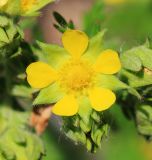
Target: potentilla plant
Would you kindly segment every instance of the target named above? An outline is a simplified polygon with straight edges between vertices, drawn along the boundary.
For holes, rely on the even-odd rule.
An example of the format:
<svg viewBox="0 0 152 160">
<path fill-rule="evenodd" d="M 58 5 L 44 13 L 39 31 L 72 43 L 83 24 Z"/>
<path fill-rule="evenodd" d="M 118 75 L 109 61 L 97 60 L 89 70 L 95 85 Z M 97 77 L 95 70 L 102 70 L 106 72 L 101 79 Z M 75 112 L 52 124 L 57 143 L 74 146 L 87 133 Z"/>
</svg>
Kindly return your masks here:
<svg viewBox="0 0 152 160">
<path fill-rule="evenodd" d="M 39 90 L 39 93 L 32 104 L 36 107 L 44 105 L 51 105 L 50 111 L 58 116 L 62 116 L 63 122 L 63 130 L 68 137 L 77 143 L 81 143 L 85 145 L 89 151 L 95 152 L 98 147 L 101 147 L 101 140 L 108 135 L 109 125 L 105 115 L 107 111 L 116 101 L 116 96 L 114 92 L 122 92 L 127 89 L 128 95 L 136 96 L 136 100 L 140 102 L 142 98 L 135 88 L 136 88 L 129 83 L 125 83 L 120 80 L 124 77 L 129 80 L 129 76 L 123 74 L 129 72 L 126 66 L 131 67 L 137 64 L 135 60 L 132 65 L 128 64 L 129 60 L 126 56 L 130 53 L 123 53 L 119 59 L 119 53 L 111 49 L 105 49 L 104 44 L 103 37 L 106 31 L 104 30 L 100 32 L 89 40 L 88 36 L 82 31 L 74 29 L 74 25 L 70 26 L 66 21 L 63 17 L 55 12 L 54 15 L 59 25 L 55 24 L 55 26 L 59 31 L 63 33 L 61 38 L 63 47 L 52 44 L 46 44 L 41 42 L 37 42 L 42 51 L 42 54 L 40 60 L 29 65 L 26 70 L 27 76 L 27 80 L 32 87 Z M 142 64 L 139 70 L 142 70 Z"/>
<path fill-rule="evenodd" d="M 112 117 L 108 114 L 111 107 L 117 107 L 113 104 L 120 103 L 122 108 L 127 100 L 129 108 L 125 107 L 125 112 L 132 110 L 132 117 L 136 124 L 139 133 L 151 139 L 152 133 L 151 121 L 152 105 L 151 101 L 152 71 L 152 52 L 148 41 L 143 45 L 135 47 L 127 51 L 121 53 L 111 48 L 106 48 L 104 37 L 106 30 L 101 30 L 95 35 L 91 37 L 81 30 L 77 29 L 72 21 L 67 22 L 59 13 L 54 12 L 54 16 L 57 22 L 54 27 L 62 33 L 61 39 L 62 43 L 62 47 L 54 44 L 47 44 L 43 42 L 37 41 L 37 49 L 32 45 L 25 42 L 23 31 L 20 26 L 20 21 L 21 16 L 33 16 L 38 15 L 38 10 L 52 0 L 39 1 L 41 0 L 13 0 L 2 0 L 0 3 L 0 69 L 0 80 L 2 87 L 0 85 L 1 99 L 0 119 L 2 126 L 0 129 L 0 138 L 0 158 L 3 159 L 21 160 L 21 157 L 27 160 L 31 159 L 36 160 L 40 159 L 45 152 L 42 142 L 35 132 L 31 130 L 30 122 L 35 127 L 38 134 L 42 133 L 46 126 L 51 113 L 62 118 L 62 130 L 69 139 L 73 140 L 75 144 L 81 143 L 91 152 L 96 152 L 97 149 L 102 146 L 102 140 L 107 137 L 110 129 L 110 125 L 109 121 Z M 40 113 L 37 115 L 33 112 L 31 118 L 29 118 L 29 106 L 35 110 L 39 109 Z M 24 109 L 25 114 L 15 110 L 19 108 Z M 33 147 L 33 152 L 29 149 Z M 16 153 L 16 149 L 20 151 Z M 9 112 L 9 117 L 6 116 Z"/>
</svg>

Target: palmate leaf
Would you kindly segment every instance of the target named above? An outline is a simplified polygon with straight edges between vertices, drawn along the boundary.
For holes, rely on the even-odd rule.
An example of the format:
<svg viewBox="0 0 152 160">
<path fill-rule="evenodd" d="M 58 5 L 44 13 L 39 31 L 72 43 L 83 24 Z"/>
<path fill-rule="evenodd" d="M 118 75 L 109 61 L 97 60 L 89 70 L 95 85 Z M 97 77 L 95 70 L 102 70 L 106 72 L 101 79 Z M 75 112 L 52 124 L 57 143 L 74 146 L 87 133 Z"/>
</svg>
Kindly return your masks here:
<svg viewBox="0 0 152 160">
<path fill-rule="evenodd" d="M 142 135 L 149 137 L 152 137 L 152 125 L 151 127 L 152 119 L 152 107 L 151 105 L 142 103 L 142 104 L 137 105 L 136 108 L 137 106 L 136 113 L 136 121 L 138 132 Z"/>
<path fill-rule="evenodd" d="M 122 53 L 120 57 L 123 68 L 133 71 L 139 71 L 143 68 L 141 67 L 145 67 L 151 70 L 152 70 L 152 50 L 148 48 L 147 43 L 141 46 L 135 47 L 123 53 Z"/>
<path fill-rule="evenodd" d="M 0 36 L 1 34 L 0 39 L 0 54 L 3 54 L 3 56 L 8 57 L 14 57 L 15 53 L 16 55 L 20 53 L 21 53 L 21 49 L 20 45 L 23 40 L 22 37 L 23 39 L 23 33 L 18 26 L 19 25 L 16 25 L 12 19 L 5 15 L 0 15 L 0 20 L 2 20 L 2 22 L 0 22 Z M 4 19 L 4 24 L 3 22 Z"/>
<path fill-rule="evenodd" d="M 121 55 L 121 60 L 122 66 L 126 69 L 134 71 L 140 71 L 142 68 L 142 63 L 141 59 L 137 56 L 133 54 L 131 53 L 133 52 L 126 52 Z"/>
<path fill-rule="evenodd" d="M 40 140 L 38 136 L 33 133 L 30 129 L 28 122 L 29 118 L 29 114 L 28 113 L 18 112 L 11 109 L 7 106 L 0 106 L 0 121 L 1 125 L 0 130 L 0 156 L 1 160 L 28 160 L 30 159 L 35 160 L 39 160 L 42 154 L 43 156 L 44 152 L 44 147 L 41 140 Z"/>
</svg>

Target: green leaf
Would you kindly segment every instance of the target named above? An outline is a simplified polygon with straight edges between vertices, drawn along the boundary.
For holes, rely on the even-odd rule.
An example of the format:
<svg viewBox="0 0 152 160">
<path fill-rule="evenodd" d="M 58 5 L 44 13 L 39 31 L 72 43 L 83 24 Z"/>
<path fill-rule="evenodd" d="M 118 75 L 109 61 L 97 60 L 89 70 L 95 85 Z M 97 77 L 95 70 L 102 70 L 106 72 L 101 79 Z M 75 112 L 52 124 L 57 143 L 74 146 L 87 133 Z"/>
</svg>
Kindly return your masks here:
<svg viewBox="0 0 152 160">
<path fill-rule="evenodd" d="M 13 0 L 13 2 L 12 4 L 12 0 L 8 0 L 7 4 L 3 7 L 1 9 L 2 11 L 8 14 L 13 15 L 19 15 L 21 11 L 20 5 L 21 7 L 21 1 L 19 0 Z"/>
<path fill-rule="evenodd" d="M 62 64 L 63 65 L 64 62 L 70 58 L 70 55 L 66 52 L 64 48 L 60 47 L 57 45 L 47 44 L 40 42 L 37 41 L 38 44 L 42 50 L 43 54 L 44 60 L 48 63 L 53 67 L 55 68 L 59 68 Z"/>
<path fill-rule="evenodd" d="M 128 92 L 135 96 L 140 100 L 142 99 L 141 95 L 137 92 L 137 90 L 131 87 L 129 87 L 128 90 Z"/>
<path fill-rule="evenodd" d="M 146 47 L 148 46 L 146 44 L 141 46 L 135 47 L 127 51 L 121 55 L 121 60 L 122 64 L 125 69 L 128 69 L 132 71 L 140 71 L 142 69 L 142 65 L 143 66 L 151 70 L 152 70 L 152 50 Z"/>
<path fill-rule="evenodd" d="M 31 131 L 31 129 L 29 125 L 29 113 L 21 112 L 18 111 L 18 112 L 11 109 L 7 106 L 0 106 L 0 122 L 2 126 L 4 122 L 7 125 L 5 129 L 6 130 L 0 130 L 0 158 L 3 157 L 4 159 L 5 160 L 27 160 L 31 159 L 32 160 L 36 160 L 40 159 L 41 154 L 44 154 L 44 147 L 39 137 Z"/>
<path fill-rule="evenodd" d="M 148 136 L 152 136 L 152 125 L 151 127 L 152 119 L 152 106 L 151 106 L 147 104 L 140 104 L 135 107 L 137 107 L 136 116 L 136 120 L 138 132 L 143 135 Z"/>
<path fill-rule="evenodd" d="M 27 141 L 28 147 L 26 149 L 27 156 L 27 160 L 29 159 L 33 160 L 37 160 L 40 159 L 40 155 L 44 155 L 45 151 L 44 152 L 44 147 L 42 142 L 40 138 L 39 140 L 39 137 L 33 134 L 28 133 L 26 139 L 27 137 Z"/>
<path fill-rule="evenodd" d="M 64 27 L 68 25 L 66 21 L 62 15 L 57 12 L 53 12 L 53 15 L 55 19 L 60 26 Z"/>
<path fill-rule="evenodd" d="M 85 96 L 81 97 L 80 96 L 79 103 L 80 108 L 79 106 L 79 112 L 78 113 L 81 118 L 84 122 L 84 123 L 88 124 L 90 121 L 90 117 L 92 112 L 92 108 L 88 98 Z"/>
<path fill-rule="evenodd" d="M 47 104 L 51 104 L 55 103 L 59 100 L 64 96 L 64 94 L 61 90 L 58 84 L 56 83 L 53 84 L 46 88 L 42 89 L 38 95 L 35 99 L 33 103 L 33 105 L 40 105 Z"/>
<path fill-rule="evenodd" d="M 152 70 L 152 50 L 148 48 L 144 47 L 146 46 L 142 46 L 136 49 L 135 50 L 136 53 L 135 54 L 141 59 L 143 66 L 151 70 Z"/>
<path fill-rule="evenodd" d="M 109 132 L 104 130 L 106 129 L 107 131 L 108 128 L 106 124 L 100 127 L 96 124 L 94 123 L 92 127 L 91 136 L 91 137 L 95 144 L 99 147 L 101 147 L 101 142 L 102 138 L 105 134 L 105 133 Z"/>
<path fill-rule="evenodd" d="M 32 89 L 29 87 L 22 85 L 15 85 L 12 90 L 12 92 L 11 92 L 13 96 L 17 96 L 21 97 L 32 98 L 32 95 L 33 89 Z"/>
<path fill-rule="evenodd" d="M 137 72 L 139 73 L 130 72 L 124 69 L 122 69 L 120 74 L 122 75 L 120 76 L 123 76 L 128 80 L 129 86 L 134 87 L 134 88 L 146 86 L 152 84 L 152 75 L 150 75 L 144 72 Z"/>
<path fill-rule="evenodd" d="M 90 39 L 88 48 L 86 52 L 83 56 L 84 58 L 88 59 L 93 62 L 94 62 L 99 55 L 103 49 L 103 37 L 106 31 L 106 29 L 100 32 Z"/>
<path fill-rule="evenodd" d="M 92 144 L 90 139 L 87 139 L 86 142 L 86 146 L 88 151 L 91 151 L 92 149 Z"/>
<path fill-rule="evenodd" d="M 0 144 L 0 152 L 1 154 L 4 159 L 5 160 L 16 160 L 16 156 L 12 149 L 8 146 L 10 145 L 7 145 L 3 143 L 4 144 Z"/>
<path fill-rule="evenodd" d="M 86 142 L 86 135 L 84 134 L 85 133 L 80 130 L 76 131 L 68 130 L 70 131 L 66 132 L 66 136 L 71 139 L 76 143 L 81 142 L 83 144 L 87 143 Z"/>
<path fill-rule="evenodd" d="M 3 28 L 0 28 L 0 41 L 2 42 L 9 43 L 9 40 L 5 31 Z"/>
<path fill-rule="evenodd" d="M 80 127 L 84 133 L 87 133 L 91 130 L 92 122 L 90 119 L 90 123 L 86 124 L 86 123 L 83 122 L 85 121 L 80 120 Z"/>
<path fill-rule="evenodd" d="M 133 54 L 131 54 L 133 53 L 129 51 L 127 52 L 123 52 L 125 53 L 121 54 L 120 58 L 121 62 L 123 68 L 133 71 L 140 71 L 142 68 L 142 63 L 139 57 Z"/>
<path fill-rule="evenodd" d="M 8 24 L 9 23 L 8 18 L 2 15 L 0 15 L 0 27 L 6 27 Z"/>
<path fill-rule="evenodd" d="M 67 30 L 61 26 L 60 26 L 56 24 L 53 25 L 59 32 L 63 33 Z"/>
<path fill-rule="evenodd" d="M 15 129 L 13 129 L 11 134 L 12 138 L 16 144 L 23 146 L 27 145 L 26 136 L 22 131 L 23 130 L 17 129 L 13 128 Z"/>
<path fill-rule="evenodd" d="M 18 33 L 17 30 L 16 26 L 14 25 L 12 21 L 10 21 L 10 23 L 9 27 L 6 28 L 6 31 L 10 41 L 12 41 L 16 34 Z"/>
</svg>

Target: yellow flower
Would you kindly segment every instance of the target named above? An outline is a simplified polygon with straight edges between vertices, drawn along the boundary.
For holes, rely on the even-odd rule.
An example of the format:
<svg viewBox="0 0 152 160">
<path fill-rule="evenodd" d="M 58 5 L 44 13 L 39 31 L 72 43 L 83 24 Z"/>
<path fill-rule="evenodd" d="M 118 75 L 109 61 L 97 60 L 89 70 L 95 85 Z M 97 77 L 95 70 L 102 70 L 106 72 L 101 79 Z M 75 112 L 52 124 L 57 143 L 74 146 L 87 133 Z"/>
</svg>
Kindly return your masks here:
<svg viewBox="0 0 152 160">
<path fill-rule="evenodd" d="M 0 0 L 0 7 L 2 7 L 7 4 L 8 0 Z"/>
<path fill-rule="evenodd" d="M 113 5 L 122 4 L 127 2 L 127 0 L 104 0 L 105 4 L 109 5 Z"/>
<path fill-rule="evenodd" d="M 47 87 L 51 86 L 54 92 L 52 93 L 56 94 L 55 91 L 54 86 L 57 85 L 59 86 L 58 91 L 59 89 L 63 93 L 60 97 L 58 102 L 53 106 L 52 113 L 63 116 L 71 116 L 76 114 L 79 110 L 82 96 L 88 98 L 90 103 L 91 107 L 97 111 L 102 111 L 107 109 L 115 102 L 116 98 L 115 94 L 110 90 L 106 88 L 102 88 L 99 84 L 101 74 L 114 74 L 118 72 L 121 68 L 120 61 L 117 52 L 109 49 L 104 51 L 100 52 L 100 54 L 95 51 L 94 50 L 95 54 L 88 48 L 92 47 L 89 45 L 97 45 L 96 43 L 92 44 L 89 44 L 89 40 L 86 34 L 78 30 L 67 30 L 62 37 L 62 42 L 64 47 L 63 51 L 63 55 L 59 55 L 58 53 L 50 59 L 52 66 L 56 66 L 58 67 L 53 67 L 43 62 L 35 62 L 29 65 L 26 71 L 27 75 L 27 79 L 29 83 L 32 87 L 41 89 Z M 59 48 L 58 50 L 55 52 L 59 52 Z M 55 60 L 58 59 L 58 61 Z M 60 65 L 57 64 L 60 63 Z"/>
<path fill-rule="evenodd" d="M 33 5 L 37 3 L 37 0 L 21 0 L 21 7 L 23 11 L 27 11 L 31 9 L 33 6 Z"/>
</svg>

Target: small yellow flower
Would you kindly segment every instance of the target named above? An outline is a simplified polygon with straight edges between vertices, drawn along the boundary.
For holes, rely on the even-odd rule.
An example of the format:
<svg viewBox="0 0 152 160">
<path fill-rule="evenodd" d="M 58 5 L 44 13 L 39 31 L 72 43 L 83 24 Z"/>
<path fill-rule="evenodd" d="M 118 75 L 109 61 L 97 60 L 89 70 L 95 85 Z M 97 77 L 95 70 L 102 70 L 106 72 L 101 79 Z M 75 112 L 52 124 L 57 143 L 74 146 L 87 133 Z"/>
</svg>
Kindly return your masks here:
<svg viewBox="0 0 152 160">
<path fill-rule="evenodd" d="M 105 4 L 109 5 L 113 5 L 122 4 L 127 2 L 127 0 L 104 0 Z"/>
<path fill-rule="evenodd" d="M 0 0 L 0 7 L 2 7 L 7 4 L 8 0 Z"/>
<path fill-rule="evenodd" d="M 37 3 L 37 0 L 21 0 L 21 8 L 24 12 L 30 10 L 33 6 L 33 5 Z"/>
<path fill-rule="evenodd" d="M 32 87 L 41 89 L 42 88 L 48 87 L 54 84 L 58 84 L 61 91 L 64 93 L 60 99 L 53 107 L 52 112 L 58 115 L 65 116 L 71 116 L 76 114 L 79 110 L 81 97 L 87 97 L 93 109 L 97 111 L 102 111 L 107 109 L 115 102 L 116 98 L 115 94 L 109 89 L 100 87 L 99 82 L 99 78 L 101 74 L 116 74 L 121 68 L 121 64 L 117 52 L 109 49 L 102 52 L 98 55 L 95 61 L 93 60 L 96 56 L 92 53 L 90 57 L 89 40 L 86 34 L 78 30 L 67 30 L 62 37 L 62 41 L 65 51 L 68 57 L 64 62 L 63 56 L 57 54 L 59 61 L 62 62 L 62 66 L 54 68 L 47 64 L 43 62 L 35 62 L 29 65 L 26 71 L 27 75 L 27 79 L 29 83 Z M 54 60 L 57 57 L 53 56 Z M 51 59 L 51 60 L 53 64 L 53 59 Z"/>
</svg>

